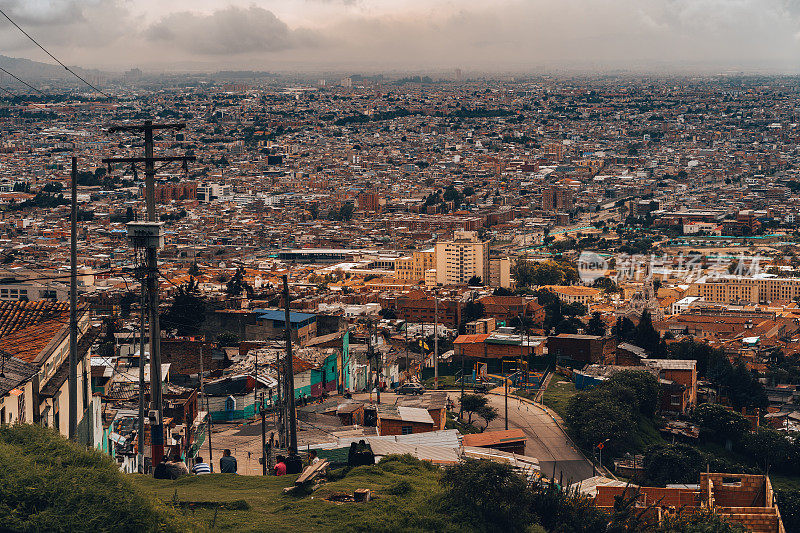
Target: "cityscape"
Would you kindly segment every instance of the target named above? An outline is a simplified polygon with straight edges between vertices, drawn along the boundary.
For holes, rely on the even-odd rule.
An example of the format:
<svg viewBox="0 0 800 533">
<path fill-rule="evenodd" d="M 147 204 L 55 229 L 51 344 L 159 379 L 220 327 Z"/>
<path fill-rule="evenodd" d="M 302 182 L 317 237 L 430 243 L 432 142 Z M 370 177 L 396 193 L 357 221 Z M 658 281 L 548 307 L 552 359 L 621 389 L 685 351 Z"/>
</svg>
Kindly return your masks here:
<svg viewBox="0 0 800 533">
<path fill-rule="evenodd" d="M 501 44 L 504 30 L 515 44 L 523 40 L 514 18 L 534 15 L 513 1 L 487 19 L 492 44 L 470 58 L 472 43 L 439 45 L 425 22 L 406 19 L 424 12 L 417 3 L 305 2 L 305 6 L 152 6 L 161 19 L 123 8 L 120 3 L 65 2 L 34 7 L 0 1 L 0 531 L 443 531 L 596 532 L 800 532 L 800 76 L 768 43 L 781 43 L 787 22 L 772 26 L 753 15 L 753 34 L 727 26 L 716 15 L 681 30 L 691 33 L 697 55 L 677 43 L 660 52 L 657 42 L 671 43 L 654 20 L 652 36 L 632 35 L 618 57 L 616 24 L 601 47 L 575 43 L 572 32 L 600 14 L 592 1 L 540 14 L 555 33 L 567 11 L 585 3 L 587 12 L 564 30 L 563 56 Z M 130 29 L 98 33 L 109 51 L 75 33 L 84 25 L 141 20 L 145 44 L 129 44 Z M 731 32 L 762 43 L 714 55 Z M 800 21 L 795 9 L 765 1 L 765 16 Z M 473 29 L 482 10 L 465 3 L 462 23 Z M 732 18 L 750 13 L 735 2 L 719 2 Z M 360 48 L 331 36 L 349 27 Z M 464 35 L 441 20 L 442 40 Z M 390 44 L 398 39 L 409 44 L 403 55 Z M 702 16 L 706 2 L 685 0 Z"/>
</svg>

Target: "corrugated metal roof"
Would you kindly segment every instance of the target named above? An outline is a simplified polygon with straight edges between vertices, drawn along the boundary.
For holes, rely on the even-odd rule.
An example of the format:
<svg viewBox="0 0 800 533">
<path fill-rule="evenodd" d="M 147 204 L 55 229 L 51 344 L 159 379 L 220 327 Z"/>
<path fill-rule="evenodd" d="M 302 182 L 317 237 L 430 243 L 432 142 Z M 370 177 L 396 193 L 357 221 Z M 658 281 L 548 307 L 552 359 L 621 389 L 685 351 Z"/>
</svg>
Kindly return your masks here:
<svg viewBox="0 0 800 533">
<path fill-rule="evenodd" d="M 693 360 L 651 359 L 643 359 L 642 363 L 647 366 L 665 370 L 690 370 L 696 368 L 697 361 Z"/>
<path fill-rule="evenodd" d="M 445 446 L 429 445 L 421 445 L 397 442 L 385 440 L 376 440 L 370 443 L 372 450 L 376 457 L 394 454 L 409 454 L 418 458 L 436 463 L 445 463 L 450 464 L 459 462 L 459 456 L 457 448 L 449 448 Z"/>
</svg>

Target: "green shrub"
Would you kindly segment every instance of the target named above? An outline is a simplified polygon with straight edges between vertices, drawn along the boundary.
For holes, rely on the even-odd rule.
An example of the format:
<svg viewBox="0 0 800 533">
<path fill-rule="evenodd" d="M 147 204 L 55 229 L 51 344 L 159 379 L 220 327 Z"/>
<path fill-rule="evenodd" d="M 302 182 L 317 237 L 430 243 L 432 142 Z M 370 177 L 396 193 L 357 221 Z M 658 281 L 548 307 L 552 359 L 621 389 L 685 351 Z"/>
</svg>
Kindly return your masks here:
<svg viewBox="0 0 800 533">
<path fill-rule="evenodd" d="M 177 531 L 187 526 L 172 512 L 148 497 L 125 478 L 111 459 L 94 450 L 87 450 L 71 443 L 54 431 L 35 425 L 21 425 L 0 427 L 0 468 L 2 475 L 0 486 L 0 515 L 3 519 L 0 529 L 14 531 Z"/>
</svg>

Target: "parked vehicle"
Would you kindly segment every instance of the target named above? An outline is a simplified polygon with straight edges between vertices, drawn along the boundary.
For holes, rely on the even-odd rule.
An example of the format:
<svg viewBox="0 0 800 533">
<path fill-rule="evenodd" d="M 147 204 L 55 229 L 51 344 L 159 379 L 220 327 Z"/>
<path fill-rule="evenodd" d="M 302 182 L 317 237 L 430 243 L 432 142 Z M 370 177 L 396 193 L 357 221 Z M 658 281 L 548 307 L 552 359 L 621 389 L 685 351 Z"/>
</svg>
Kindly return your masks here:
<svg viewBox="0 0 800 533">
<path fill-rule="evenodd" d="M 424 387 L 418 383 L 405 383 L 396 389 L 395 392 L 398 394 L 412 394 L 420 395 L 424 393 L 425 391 Z"/>
</svg>

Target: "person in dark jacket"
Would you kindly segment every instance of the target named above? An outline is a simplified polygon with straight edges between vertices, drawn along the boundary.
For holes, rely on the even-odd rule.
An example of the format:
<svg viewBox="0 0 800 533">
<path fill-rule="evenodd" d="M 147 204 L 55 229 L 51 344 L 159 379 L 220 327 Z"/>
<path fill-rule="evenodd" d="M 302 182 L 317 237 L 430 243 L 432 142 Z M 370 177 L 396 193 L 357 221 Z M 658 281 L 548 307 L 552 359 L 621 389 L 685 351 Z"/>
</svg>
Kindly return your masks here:
<svg viewBox="0 0 800 533">
<path fill-rule="evenodd" d="M 236 474 L 238 466 L 236 457 L 232 457 L 230 449 L 224 449 L 223 455 L 220 459 L 220 473 L 229 473 Z"/>
</svg>

